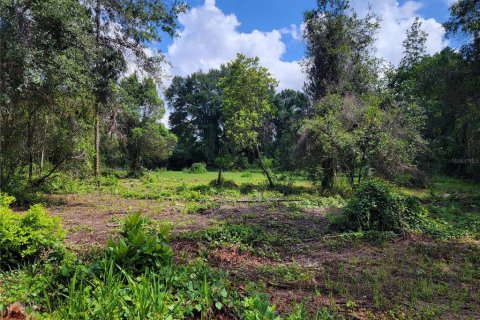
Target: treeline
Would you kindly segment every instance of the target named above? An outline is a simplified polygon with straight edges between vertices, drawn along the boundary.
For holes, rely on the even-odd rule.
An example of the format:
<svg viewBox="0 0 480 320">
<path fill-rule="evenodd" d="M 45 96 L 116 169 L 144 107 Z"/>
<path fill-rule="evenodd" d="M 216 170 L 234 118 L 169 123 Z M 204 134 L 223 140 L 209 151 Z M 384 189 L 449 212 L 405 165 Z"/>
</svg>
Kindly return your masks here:
<svg viewBox="0 0 480 320">
<path fill-rule="evenodd" d="M 373 175 L 400 182 L 420 186 L 424 185 L 427 174 L 451 174 L 480 180 L 480 128 L 478 19 L 480 9 L 476 1 L 459 1 L 451 7 L 452 17 L 445 25 L 448 38 L 461 33 L 472 40 L 459 50 L 447 48 L 432 56 L 426 54 L 427 34 L 422 29 L 422 21 L 417 18 L 408 31 L 404 43 L 404 56 L 397 68 L 375 57 L 374 44 L 381 20 L 372 12 L 361 18 L 344 0 L 319 1 L 316 9 L 306 12 L 304 38 L 307 44 L 304 67 L 307 77 L 303 92 L 288 90 L 276 93 L 274 80 L 270 82 L 271 90 L 260 94 L 255 92 L 270 75 L 258 78 L 253 74 L 236 83 L 231 80 L 233 67 L 246 59 L 242 56 L 219 69 L 195 73 L 186 77 L 175 77 L 171 86 L 166 92 L 166 98 L 172 110 L 169 120 L 171 130 L 179 139 L 169 164 L 178 169 L 199 161 L 218 168 L 218 159 L 225 165 L 225 154 L 229 166 L 244 167 L 257 161 L 261 168 L 266 164 L 279 171 L 302 171 L 325 189 L 333 189 L 337 175 L 346 176 L 352 187 Z M 247 131 L 253 134 L 252 143 L 238 144 L 248 134 L 241 131 L 250 125 Z M 230 110 L 232 101 L 240 104 L 233 115 Z M 250 73 L 249 66 L 244 66 L 245 72 Z M 261 118 L 256 116 L 261 109 Z M 235 97 L 229 93 L 237 91 Z M 250 101 L 255 101 L 249 108 Z"/>
<path fill-rule="evenodd" d="M 150 43 L 161 41 L 161 35 L 174 36 L 176 28 L 176 15 L 187 8 L 181 3 L 167 1 L 53 0 L 0 0 L 0 188 L 7 191 L 20 183 L 36 186 L 41 185 L 60 169 L 80 175 L 100 175 L 100 167 L 127 167 L 132 174 L 161 166 L 179 169 L 198 162 L 220 169 L 219 183 L 224 169 L 257 165 L 264 171 L 271 185 L 275 183 L 274 171 L 296 171 L 306 174 L 326 190 L 332 189 L 338 176 L 346 177 L 352 187 L 373 175 L 410 184 L 424 185 L 426 173 L 454 174 L 480 180 L 480 4 L 474 0 L 461 0 L 451 5 L 451 17 L 444 26 L 449 37 L 460 35 L 466 40 L 460 50 L 447 48 L 430 57 L 425 52 L 426 35 L 419 19 L 415 20 L 404 42 L 405 55 L 399 66 L 393 67 L 374 56 L 374 43 L 379 27 L 379 18 L 372 13 L 362 17 L 351 8 L 348 0 L 318 0 L 316 8 L 306 12 L 304 38 L 307 45 L 303 67 L 308 77 L 303 92 L 288 90 L 276 92 L 277 82 L 258 60 L 240 55 L 233 61 L 218 69 L 175 78 L 164 94 L 171 111 L 168 130 L 160 121 L 165 113 L 165 106 L 157 91 L 163 78 L 164 56 L 148 48 Z"/>
<path fill-rule="evenodd" d="M 4 190 L 26 178 L 31 185 L 40 185 L 60 168 L 74 170 L 79 173 L 99 175 L 101 161 L 116 161 L 120 156 L 121 162 L 135 168 L 143 161 L 154 163 L 168 156 L 176 140 L 158 121 L 164 114 L 164 106 L 157 93 L 156 84 L 161 81 L 163 57 L 160 53 L 147 50 L 148 43 L 160 41 L 163 34 L 173 36 L 176 28 L 176 15 L 185 9 L 184 5 L 175 1 L 74 0 L 1 0 L 0 5 L 0 186 Z M 126 77 L 129 65 L 135 65 L 136 71 L 144 75 L 141 80 L 134 76 Z"/>
</svg>

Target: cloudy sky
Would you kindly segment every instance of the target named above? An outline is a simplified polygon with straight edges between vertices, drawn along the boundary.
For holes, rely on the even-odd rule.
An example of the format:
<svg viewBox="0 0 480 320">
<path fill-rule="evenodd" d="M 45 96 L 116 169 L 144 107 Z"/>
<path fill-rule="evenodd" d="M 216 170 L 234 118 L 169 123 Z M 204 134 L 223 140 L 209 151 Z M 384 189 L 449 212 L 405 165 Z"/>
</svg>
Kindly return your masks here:
<svg viewBox="0 0 480 320">
<path fill-rule="evenodd" d="M 240 52 L 250 56 L 258 56 L 264 66 L 268 67 L 280 83 L 279 89 L 291 88 L 301 90 L 304 80 L 299 63 L 304 53 L 304 45 L 301 38 L 301 28 L 303 13 L 307 10 L 315 7 L 316 0 L 189 0 L 190 10 L 179 17 L 179 37 L 173 39 L 165 38 L 159 47 L 165 53 L 172 66 L 171 74 L 185 76 L 200 69 L 207 71 L 233 59 Z M 412 1 L 378 0 L 352 0 L 352 4 L 359 13 L 366 11 L 369 3 L 375 12 L 382 17 L 381 28 L 376 45 L 377 55 L 396 65 L 402 57 L 402 43 L 406 31 L 417 16 L 424 20 L 423 29 L 429 33 L 427 48 L 429 53 L 435 53 L 448 44 L 443 37 L 444 33 L 441 23 L 448 19 L 448 4 L 450 0 L 422 0 Z"/>
</svg>

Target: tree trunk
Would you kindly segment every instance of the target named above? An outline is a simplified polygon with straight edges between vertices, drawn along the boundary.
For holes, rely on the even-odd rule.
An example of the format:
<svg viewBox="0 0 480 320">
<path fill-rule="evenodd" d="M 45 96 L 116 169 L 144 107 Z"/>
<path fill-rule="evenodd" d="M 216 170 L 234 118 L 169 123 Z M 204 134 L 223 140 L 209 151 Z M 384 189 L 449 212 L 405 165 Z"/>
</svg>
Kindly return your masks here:
<svg viewBox="0 0 480 320">
<path fill-rule="evenodd" d="M 275 184 L 274 183 L 270 173 L 268 169 L 265 165 L 263 161 L 262 156 L 259 149 L 258 145 L 256 145 L 256 149 L 260 164 L 261 167 L 263 171 L 267 177 L 269 184 L 270 188 L 274 188 Z"/>
<path fill-rule="evenodd" d="M 100 131 L 99 102 L 99 98 L 97 95 L 96 99 L 95 112 L 95 163 L 94 173 L 96 179 L 100 176 Z M 100 0 L 97 0 L 96 5 L 95 13 L 96 27 L 96 36 L 97 50 L 100 45 L 100 26 L 101 22 L 100 19 L 101 11 L 101 7 Z M 98 58 L 97 56 L 97 64 L 98 62 Z"/>
<path fill-rule="evenodd" d="M 46 118 L 43 137 L 42 141 L 42 145 L 40 158 L 39 169 L 39 175 L 40 177 L 43 176 L 44 165 L 45 157 L 46 140 L 48 123 L 49 123 L 48 118 L 47 116 Z"/>
<path fill-rule="evenodd" d="M 322 163 L 323 174 L 321 186 L 322 186 L 322 191 L 332 191 L 334 187 L 334 181 L 336 174 L 336 170 L 334 162 L 335 161 L 331 158 L 327 158 L 329 159 L 325 159 Z"/>
<path fill-rule="evenodd" d="M 28 172 L 28 182 L 32 184 L 33 178 L 33 168 L 34 164 L 33 143 L 34 136 L 33 127 L 33 122 L 32 115 L 31 113 L 29 114 L 28 127 L 27 139 L 28 155 L 29 159 Z"/>
<path fill-rule="evenodd" d="M 40 159 L 39 170 L 39 176 L 43 176 L 44 163 L 45 151 L 45 146 L 43 145 L 42 147 Z"/>
<path fill-rule="evenodd" d="M 223 168 L 221 167 L 219 167 L 218 177 L 217 179 L 217 183 L 219 186 L 222 182 L 222 174 Z"/>
<path fill-rule="evenodd" d="M 95 178 L 98 178 L 100 174 L 100 121 L 98 113 L 98 111 L 95 117 L 95 168 L 94 175 L 95 173 Z"/>
<path fill-rule="evenodd" d="M 32 151 L 30 147 L 29 154 L 29 164 L 28 177 L 28 181 L 31 183 L 33 180 L 33 172 L 34 160 L 33 149 Z"/>
<path fill-rule="evenodd" d="M 359 166 L 358 183 L 359 185 L 362 181 L 363 177 L 363 169 L 365 161 L 365 152 L 363 152 L 362 155 L 361 161 Z"/>
</svg>

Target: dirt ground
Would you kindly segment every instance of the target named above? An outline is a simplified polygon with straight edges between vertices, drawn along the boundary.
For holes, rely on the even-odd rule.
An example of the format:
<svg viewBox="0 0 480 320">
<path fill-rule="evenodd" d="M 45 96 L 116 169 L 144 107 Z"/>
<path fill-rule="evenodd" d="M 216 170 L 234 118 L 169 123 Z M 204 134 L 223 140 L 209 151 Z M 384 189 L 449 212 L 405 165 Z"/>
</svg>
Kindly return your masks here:
<svg viewBox="0 0 480 320">
<path fill-rule="evenodd" d="M 54 196 L 48 209 L 51 214 L 62 218 L 64 227 L 68 230 L 67 241 L 73 248 L 92 245 L 103 245 L 118 230 L 120 219 L 130 212 L 139 211 L 155 219 L 172 222 L 174 234 L 198 231 L 222 221 L 227 221 L 238 224 L 253 224 L 268 232 L 292 235 L 292 241 L 275 247 L 275 254 L 262 256 L 242 250 L 234 246 L 209 248 L 208 259 L 213 265 L 226 271 L 239 291 L 243 290 L 247 282 L 262 283 L 279 311 L 288 311 L 294 304 L 303 303 L 311 310 L 318 310 L 325 307 L 338 311 L 352 319 L 423 319 L 429 318 L 427 310 L 442 304 L 449 294 L 422 293 L 429 290 L 439 290 L 436 282 L 442 281 L 450 292 L 463 294 L 458 310 L 450 312 L 448 305 L 441 313 L 441 319 L 480 319 L 480 297 L 477 274 L 465 281 L 462 269 L 463 265 L 458 263 L 480 252 L 477 245 L 472 247 L 472 243 L 450 242 L 439 243 L 420 237 L 401 237 L 381 245 L 375 244 L 337 241 L 336 237 L 326 234 L 328 223 L 326 215 L 329 210 L 311 209 L 303 210 L 301 217 L 295 217 L 283 206 L 274 207 L 256 204 L 223 205 L 219 208 L 199 214 L 189 215 L 182 213 L 182 204 L 155 200 L 124 199 L 117 196 L 100 194 Z M 178 262 L 187 261 L 195 257 L 210 244 L 179 238 L 171 242 Z M 282 266 L 293 267 L 306 277 L 292 275 L 293 281 L 286 280 L 269 271 Z M 434 282 L 426 285 L 413 300 L 416 284 L 424 279 Z"/>
</svg>

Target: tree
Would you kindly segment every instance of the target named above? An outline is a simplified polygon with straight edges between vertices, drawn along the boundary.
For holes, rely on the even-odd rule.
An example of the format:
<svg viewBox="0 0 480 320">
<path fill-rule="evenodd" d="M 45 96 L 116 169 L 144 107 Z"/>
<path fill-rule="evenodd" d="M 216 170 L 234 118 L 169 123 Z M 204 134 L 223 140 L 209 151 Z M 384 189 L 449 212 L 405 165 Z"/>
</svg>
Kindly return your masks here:
<svg viewBox="0 0 480 320">
<path fill-rule="evenodd" d="M 421 174 L 416 169 L 414 165 L 415 158 L 423 143 L 419 132 L 404 116 L 401 106 L 385 97 L 371 95 L 360 99 L 353 95 L 349 96 L 341 96 L 337 94 L 332 94 L 324 98 L 320 103 L 315 106 L 314 116 L 304 122 L 299 147 L 304 149 L 301 163 L 315 182 L 317 175 L 323 176 L 323 160 L 328 158 L 338 171 L 345 174 L 352 189 L 357 185 L 374 174 L 390 180 L 401 174 L 415 175 L 411 179 L 421 178 Z M 323 190 L 331 190 L 326 188 L 322 185 Z"/>
<path fill-rule="evenodd" d="M 471 40 L 462 46 L 461 53 L 468 67 L 463 74 L 463 85 L 467 92 L 464 96 L 465 101 L 462 106 L 464 109 L 463 114 L 456 118 L 458 138 L 464 148 L 463 158 L 457 159 L 456 164 L 462 173 L 474 178 L 480 181 L 480 91 L 478 90 L 480 83 L 480 2 L 477 0 L 461 0 L 453 3 L 450 8 L 451 17 L 444 25 L 447 32 L 447 37 L 453 37 L 459 35 L 464 35 L 463 39 Z"/>
<path fill-rule="evenodd" d="M 377 75 L 375 61 L 372 55 L 373 45 L 376 33 L 379 27 L 379 22 L 377 17 L 370 13 L 365 18 L 359 18 L 357 14 L 350 6 L 348 0 L 317 0 L 317 8 L 306 12 L 304 16 L 305 31 L 303 35 L 307 45 L 306 52 L 306 58 L 304 66 L 307 76 L 307 80 L 305 84 L 305 91 L 314 104 L 330 93 L 336 93 L 355 92 L 359 94 L 370 90 Z"/>
<path fill-rule="evenodd" d="M 169 122 L 171 130 L 178 138 L 178 143 L 171 161 L 178 165 L 185 167 L 190 165 L 195 162 L 203 162 L 209 165 L 215 164 L 215 158 L 221 155 L 222 143 L 224 137 L 223 122 L 221 108 L 222 102 L 221 91 L 217 85 L 221 77 L 226 76 L 226 71 L 224 67 L 220 69 L 213 69 L 206 73 L 200 71 L 192 74 L 186 77 L 174 77 L 171 85 L 166 91 L 166 97 L 168 104 L 172 111 L 169 117 Z"/>
<path fill-rule="evenodd" d="M 274 135 L 271 142 L 274 148 L 274 155 L 278 167 L 283 170 L 295 170 L 297 161 L 295 150 L 299 136 L 299 131 L 303 121 L 311 111 L 311 106 L 307 96 L 302 92 L 286 89 L 275 95 L 274 101 L 275 107 L 275 114 L 273 118 L 274 131 Z"/>
<path fill-rule="evenodd" d="M 350 6 L 348 0 L 317 0 L 317 8 L 306 12 L 304 18 L 305 28 L 304 35 L 307 45 L 305 67 L 307 78 L 305 85 L 305 91 L 314 105 L 330 94 L 338 94 L 342 95 L 353 94 L 360 96 L 374 90 L 378 85 L 378 61 L 372 55 L 375 36 L 379 26 L 378 18 L 369 12 L 365 18 L 360 18 Z M 337 169 L 334 157 L 321 157 L 322 189 L 332 190 Z"/>
<path fill-rule="evenodd" d="M 267 177 L 270 187 L 274 186 L 273 178 L 269 170 L 264 161 L 261 151 L 260 135 L 263 129 L 264 131 L 267 120 L 275 112 L 273 102 L 272 104 L 273 91 L 278 82 L 274 79 L 266 68 L 259 66 L 259 58 L 249 58 L 239 53 L 236 59 L 231 62 L 226 66 L 229 75 L 220 79 L 219 86 L 223 91 L 222 102 L 222 110 L 225 121 L 225 128 L 227 137 L 233 144 L 237 148 L 247 148 L 253 150 L 258 158 L 261 167 Z"/>
<path fill-rule="evenodd" d="M 409 68 L 419 62 L 422 58 L 426 56 L 426 43 L 428 35 L 422 28 L 422 22 L 420 18 L 416 17 L 412 25 L 406 34 L 406 38 L 403 43 L 404 51 L 404 55 L 400 63 L 400 68 L 403 69 Z"/>
<path fill-rule="evenodd" d="M 477 0 L 460 0 L 452 3 L 450 10 L 450 18 L 444 25 L 447 32 L 447 37 L 452 37 L 459 34 L 467 35 L 471 41 L 463 45 L 462 51 L 466 58 L 473 62 L 477 61 L 477 68 L 480 61 L 478 54 L 480 51 L 480 2 Z M 480 69 L 476 69 L 477 75 Z"/>
<path fill-rule="evenodd" d="M 120 84 L 120 100 L 121 108 L 119 113 L 115 113 L 111 119 L 116 124 L 111 126 L 110 134 L 115 134 L 119 140 L 123 142 L 124 156 L 127 160 L 132 174 L 137 175 L 142 167 L 152 167 L 166 160 L 171 154 L 177 140 L 175 136 L 168 131 L 160 121 L 165 113 L 164 102 L 159 98 L 156 86 L 152 78 L 146 78 L 140 82 L 136 74 L 122 80 Z"/>
<path fill-rule="evenodd" d="M 176 1 L 170 2 L 159 0 L 132 1 L 128 0 L 89 0 L 84 2 L 86 8 L 92 12 L 95 38 L 97 49 L 94 69 L 96 74 L 95 93 L 96 100 L 95 107 L 95 176 L 99 176 L 100 168 L 100 123 L 103 109 L 107 106 L 107 98 L 111 93 L 109 83 L 116 81 L 124 68 L 110 68 L 126 60 L 127 56 L 134 57 L 138 68 L 158 78 L 160 69 L 159 65 L 163 60 L 163 56 L 158 52 L 152 56 L 147 55 L 145 48 L 148 43 L 161 40 L 159 29 L 173 36 L 175 32 L 176 24 L 175 19 L 177 14 L 185 10 L 186 6 Z M 108 61 L 117 63 L 104 63 Z"/>
<path fill-rule="evenodd" d="M 0 184 L 4 186 L 9 184 L 12 179 L 24 174 L 26 166 L 28 179 L 31 184 L 40 184 L 69 159 L 84 157 L 86 149 L 80 147 L 83 143 L 90 119 L 89 107 L 90 103 L 91 75 L 89 66 L 92 56 L 92 39 L 88 33 L 90 26 L 87 13 L 77 0 L 52 0 L 50 1 L 0 1 Z M 52 167 L 45 175 L 43 170 L 45 160 L 52 161 Z M 34 181 L 34 168 L 36 163 L 40 163 L 39 177 Z"/>
</svg>

